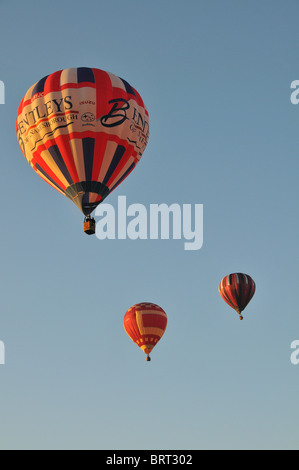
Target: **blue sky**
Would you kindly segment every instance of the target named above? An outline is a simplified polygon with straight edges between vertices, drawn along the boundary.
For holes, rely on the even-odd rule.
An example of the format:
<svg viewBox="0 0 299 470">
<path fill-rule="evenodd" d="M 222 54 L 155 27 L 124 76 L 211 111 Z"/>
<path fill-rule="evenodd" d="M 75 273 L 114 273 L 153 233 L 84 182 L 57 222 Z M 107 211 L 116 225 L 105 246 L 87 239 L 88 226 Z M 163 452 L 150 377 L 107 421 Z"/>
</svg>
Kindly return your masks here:
<svg viewBox="0 0 299 470">
<path fill-rule="evenodd" d="M 299 5 L 295 0 L 169 1 L 56 1 L 39 4 L 31 0 L 24 2 L 0 1 L 0 78 L 5 84 L 5 105 L 0 105 L 2 224 L 0 237 L 1 283 L 0 340 L 5 343 L 6 365 L 0 367 L 0 449 L 298 449 L 298 412 L 299 367 L 290 364 L 291 342 L 299 338 L 298 298 L 298 185 L 299 107 L 291 104 L 291 81 L 299 79 L 298 25 Z M 139 91 L 150 113 L 150 141 L 138 167 L 106 201 L 116 206 L 119 195 L 125 195 L 129 204 L 204 204 L 204 245 L 200 251 L 184 251 L 182 240 L 100 240 L 82 234 L 82 216 L 74 205 L 47 185 L 31 170 L 19 149 L 14 129 L 18 106 L 27 89 L 39 79 L 59 69 L 78 66 L 97 67 L 123 77 Z M 124 333 L 122 322 L 126 309 L 143 300 L 160 304 L 168 314 L 168 329 L 147 364 L 143 354 Z M 219 296 L 218 285 L 224 275 L 238 271 L 252 275 L 258 289 L 242 323 Z"/>
</svg>

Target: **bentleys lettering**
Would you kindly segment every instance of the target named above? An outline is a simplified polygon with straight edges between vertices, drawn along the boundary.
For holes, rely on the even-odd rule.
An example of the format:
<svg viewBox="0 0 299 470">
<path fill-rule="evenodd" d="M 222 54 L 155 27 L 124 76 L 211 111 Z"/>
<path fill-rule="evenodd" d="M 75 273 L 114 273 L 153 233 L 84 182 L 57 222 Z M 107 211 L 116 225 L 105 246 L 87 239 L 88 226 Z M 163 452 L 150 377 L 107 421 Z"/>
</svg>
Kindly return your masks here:
<svg viewBox="0 0 299 470">
<path fill-rule="evenodd" d="M 67 96 L 59 99 L 54 99 L 50 100 L 42 105 L 38 105 L 30 111 L 24 114 L 23 118 L 18 125 L 19 135 L 23 135 L 27 131 L 28 127 L 36 124 L 39 120 L 50 116 L 55 113 L 63 113 L 64 111 L 72 109 L 73 105 L 71 100 L 71 96 Z"/>
</svg>

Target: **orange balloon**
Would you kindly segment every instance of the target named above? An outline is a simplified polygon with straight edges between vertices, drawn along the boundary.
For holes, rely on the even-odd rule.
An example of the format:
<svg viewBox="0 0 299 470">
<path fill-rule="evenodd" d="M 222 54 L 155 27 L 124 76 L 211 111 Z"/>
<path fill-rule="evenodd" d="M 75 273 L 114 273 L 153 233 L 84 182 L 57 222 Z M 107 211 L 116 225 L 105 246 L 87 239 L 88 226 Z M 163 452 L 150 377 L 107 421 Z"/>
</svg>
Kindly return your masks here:
<svg viewBox="0 0 299 470">
<path fill-rule="evenodd" d="M 134 305 L 127 311 L 124 317 L 124 328 L 129 337 L 147 354 L 147 361 L 151 360 L 149 355 L 153 349 L 164 335 L 167 325 L 167 316 L 164 310 L 159 306 L 152 303 L 145 302 Z"/>
</svg>

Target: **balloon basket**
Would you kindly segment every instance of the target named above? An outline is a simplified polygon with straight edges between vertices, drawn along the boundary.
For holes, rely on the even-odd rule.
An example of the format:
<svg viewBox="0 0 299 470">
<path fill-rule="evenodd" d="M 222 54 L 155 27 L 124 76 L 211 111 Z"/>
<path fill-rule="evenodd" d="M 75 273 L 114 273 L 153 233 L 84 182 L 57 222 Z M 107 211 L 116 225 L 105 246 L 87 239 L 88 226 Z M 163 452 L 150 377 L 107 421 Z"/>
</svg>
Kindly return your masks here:
<svg viewBox="0 0 299 470">
<path fill-rule="evenodd" d="M 95 219 L 90 217 L 86 217 L 83 224 L 83 228 L 84 232 L 88 235 L 92 235 L 95 234 L 96 230 L 96 228 Z"/>
<path fill-rule="evenodd" d="M 146 359 L 147 362 L 150 362 L 151 360 L 150 356 L 148 355 Z"/>
</svg>

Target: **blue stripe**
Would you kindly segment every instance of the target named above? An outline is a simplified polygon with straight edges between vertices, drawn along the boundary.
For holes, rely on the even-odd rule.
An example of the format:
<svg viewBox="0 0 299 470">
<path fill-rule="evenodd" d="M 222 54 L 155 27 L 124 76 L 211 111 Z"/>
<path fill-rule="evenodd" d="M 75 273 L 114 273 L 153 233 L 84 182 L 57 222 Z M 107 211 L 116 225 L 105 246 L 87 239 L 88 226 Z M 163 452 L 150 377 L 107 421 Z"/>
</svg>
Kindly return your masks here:
<svg viewBox="0 0 299 470">
<path fill-rule="evenodd" d="M 92 69 L 90 68 L 89 68 L 82 67 L 77 69 L 77 75 L 78 83 L 85 82 L 95 83 L 95 79 L 94 74 Z"/>
<path fill-rule="evenodd" d="M 52 145 L 48 150 L 57 166 L 60 170 L 63 175 L 70 185 L 74 183 L 74 182 L 69 172 L 61 154 L 57 145 Z"/>
<path fill-rule="evenodd" d="M 49 75 L 47 75 L 47 76 L 43 78 L 38 82 L 36 84 L 34 88 L 33 89 L 32 93 L 32 97 L 37 93 L 43 92 L 44 90 L 45 83 Z"/>
<path fill-rule="evenodd" d="M 128 82 L 121 78 L 120 78 L 122 81 L 125 87 L 127 93 L 136 96 L 135 90 L 134 90 Z"/>
<path fill-rule="evenodd" d="M 116 149 L 115 153 L 113 157 L 110 165 L 103 181 L 103 184 L 107 185 L 107 184 L 113 173 L 117 167 L 121 160 L 126 150 L 126 149 L 124 146 L 120 145 L 118 145 Z"/>
<path fill-rule="evenodd" d="M 83 148 L 83 152 L 85 171 L 85 180 L 88 181 L 92 181 L 92 177 L 93 165 L 94 155 L 95 139 L 93 138 L 83 138 L 82 141 Z"/>
</svg>

